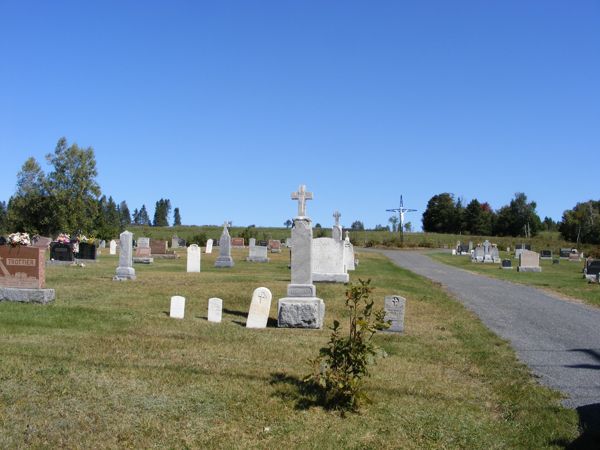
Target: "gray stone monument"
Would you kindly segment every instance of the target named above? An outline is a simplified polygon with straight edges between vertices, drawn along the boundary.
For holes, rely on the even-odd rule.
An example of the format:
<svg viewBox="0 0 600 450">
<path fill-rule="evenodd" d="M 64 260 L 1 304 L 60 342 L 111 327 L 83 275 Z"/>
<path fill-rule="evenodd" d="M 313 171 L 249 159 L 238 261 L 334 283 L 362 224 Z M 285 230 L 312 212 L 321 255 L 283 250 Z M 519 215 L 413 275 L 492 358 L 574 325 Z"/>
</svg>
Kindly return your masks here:
<svg viewBox="0 0 600 450">
<path fill-rule="evenodd" d="M 228 222 L 225 222 L 223 226 L 224 226 L 219 242 L 219 255 L 215 261 L 214 267 L 233 267 L 234 263 L 233 259 L 231 255 L 231 238 L 228 231 Z"/>
<path fill-rule="evenodd" d="M 406 299 L 397 295 L 386 296 L 384 302 L 385 315 L 384 320 L 391 322 L 391 326 L 385 331 L 402 333 L 404 330 L 404 316 Z"/>
<path fill-rule="evenodd" d="M 136 280 L 135 270 L 133 267 L 133 249 L 132 245 L 133 235 L 130 231 L 124 231 L 120 236 L 120 248 L 119 265 L 116 270 L 116 274 L 112 279 L 116 281 L 131 280 Z"/>
<path fill-rule="evenodd" d="M 250 238 L 249 243 L 249 255 L 246 259 L 246 261 L 251 262 L 269 262 L 268 253 L 268 246 L 256 246 L 256 238 Z"/>
<path fill-rule="evenodd" d="M 516 269 L 520 272 L 541 272 L 542 270 L 540 266 L 539 260 L 539 254 L 535 252 L 523 249 L 519 257 L 519 265 Z"/>
<path fill-rule="evenodd" d="M 292 243 L 293 251 L 291 257 L 291 281 L 287 289 L 287 297 L 279 299 L 278 306 L 278 327 L 321 329 L 323 325 L 325 310 L 325 305 L 322 299 L 316 297 L 316 288 L 312 281 L 312 223 L 310 218 L 306 216 L 306 200 L 312 200 L 313 194 L 305 191 L 305 186 L 301 185 L 298 192 L 293 192 L 291 198 L 298 201 L 298 215 L 294 220 L 294 226 L 292 230 Z"/>
<path fill-rule="evenodd" d="M 332 238 L 337 241 L 342 241 L 343 237 L 342 236 L 342 228 L 339 221 L 341 216 L 341 214 L 339 211 L 335 211 L 333 215 L 334 219 L 335 219 L 335 223 L 332 228 Z"/>
</svg>

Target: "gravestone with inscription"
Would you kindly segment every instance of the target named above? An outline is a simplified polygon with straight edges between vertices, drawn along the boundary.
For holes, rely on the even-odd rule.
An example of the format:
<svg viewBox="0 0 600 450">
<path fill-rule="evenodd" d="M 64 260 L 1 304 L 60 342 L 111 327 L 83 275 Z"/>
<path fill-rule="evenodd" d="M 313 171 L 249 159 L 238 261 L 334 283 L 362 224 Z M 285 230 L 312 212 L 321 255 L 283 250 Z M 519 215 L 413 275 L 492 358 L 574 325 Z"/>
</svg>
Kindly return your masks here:
<svg viewBox="0 0 600 450">
<path fill-rule="evenodd" d="M 210 254 L 212 253 L 213 245 L 213 239 L 208 239 L 206 245 L 205 252 L 206 254 Z"/>
<path fill-rule="evenodd" d="M 39 248 L 48 249 L 50 244 L 52 243 L 52 239 L 48 237 L 39 236 L 35 236 L 32 240 L 32 242 L 31 246 L 34 247 Z"/>
<path fill-rule="evenodd" d="M 234 248 L 243 248 L 245 247 L 245 243 L 244 238 L 240 237 L 233 237 L 235 238 L 231 238 L 231 247 Z"/>
<path fill-rule="evenodd" d="M 569 255 L 569 261 L 574 262 L 579 262 L 581 261 L 581 257 L 577 250 L 576 249 L 572 249 L 571 253 Z"/>
<path fill-rule="evenodd" d="M 344 263 L 345 249 L 345 242 L 330 238 L 324 237 L 313 239 L 312 247 L 312 269 L 313 271 L 312 278 L 314 282 L 330 282 L 345 283 L 349 282 L 349 277 Z"/>
<path fill-rule="evenodd" d="M 116 251 L 117 245 L 115 240 L 111 240 L 109 244 L 109 254 L 112 255 L 116 255 Z"/>
<path fill-rule="evenodd" d="M 591 282 L 598 282 L 598 276 L 600 272 L 600 259 L 588 259 L 585 266 L 584 271 L 584 278 Z"/>
<path fill-rule="evenodd" d="M 478 245 L 474 250 L 471 258 L 472 262 L 482 263 L 484 260 L 484 249 L 482 246 Z"/>
<path fill-rule="evenodd" d="M 501 268 L 507 270 L 512 270 L 513 266 L 512 265 L 512 260 L 508 259 L 503 259 L 501 264 Z"/>
<path fill-rule="evenodd" d="M 519 259 L 519 265 L 517 269 L 520 272 L 541 272 L 542 270 L 539 263 L 539 253 L 524 249 L 521 253 Z"/>
<path fill-rule="evenodd" d="M 216 267 L 223 268 L 234 267 L 234 262 L 231 256 L 231 239 L 228 230 L 228 222 L 225 222 L 223 226 L 224 227 L 219 241 L 219 255 L 215 261 L 214 266 Z"/>
<path fill-rule="evenodd" d="M 180 243 L 180 240 L 178 236 L 173 236 L 171 240 L 171 247 L 172 249 L 179 248 L 180 246 L 179 241 Z"/>
<path fill-rule="evenodd" d="M 281 253 L 281 251 L 282 245 L 280 240 L 269 240 L 267 245 L 271 252 L 272 253 Z"/>
<path fill-rule="evenodd" d="M 340 224 L 340 220 L 341 214 L 339 211 L 335 211 L 333 215 L 335 222 L 332 228 L 332 239 L 337 240 L 335 241 L 340 241 L 343 239 L 342 228 Z"/>
<path fill-rule="evenodd" d="M 218 323 L 222 322 L 222 307 L 223 301 L 219 298 L 210 298 L 208 302 L 208 321 Z"/>
<path fill-rule="evenodd" d="M 256 245 L 256 240 L 253 238 L 251 238 L 249 244 L 249 255 L 246 259 L 246 261 L 251 262 L 269 262 L 267 246 Z"/>
<path fill-rule="evenodd" d="M 69 264 L 74 263 L 75 259 L 75 255 L 73 252 L 73 248 L 70 243 L 52 242 L 50 245 L 50 264 Z"/>
<path fill-rule="evenodd" d="M 398 295 L 394 295 L 390 296 L 386 296 L 384 300 L 385 321 L 391 321 L 391 326 L 385 331 L 392 332 L 402 333 L 404 330 L 404 324 L 405 306 L 406 302 L 405 298 Z"/>
<path fill-rule="evenodd" d="M 571 254 L 571 248 L 560 248 L 559 255 L 560 258 L 563 259 L 568 259 L 570 254 Z"/>
<path fill-rule="evenodd" d="M 260 287 L 254 290 L 248 315 L 246 325 L 247 328 L 266 328 L 268 321 L 272 297 L 272 295 L 269 289 L 264 287 Z"/>
<path fill-rule="evenodd" d="M 546 250 L 542 250 L 540 253 L 540 259 L 544 259 L 551 260 L 553 256 L 552 251 L 547 249 Z"/>
<path fill-rule="evenodd" d="M 45 289 L 45 248 L 20 245 L 15 246 L 3 244 L 0 248 L 0 301 L 8 301 L 38 303 L 49 303 L 55 299 L 55 289 Z"/>
<path fill-rule="evenodd" d="M 292 193 L 292 199 L 298 201 L 298 214 L 294 221 L 291 240 L 293 250 L 291 254 L 291 282 L 287 288 L 287 296 L 278 300 L 278 326 L 290 328 L 309 328 L 318 329 L 322 328 L 325 312 L 325 305 L 322 299 L 316 297 L 316 289 L 312 279 L 312 247 L 313 236 L 311 219 L 306 216 L 306 201 L 314 199 L 312 193 L 306 191 L 306 187 L 302 184 L 297 192 Z"/>
<path fill-rule="evenodd" d="M 84 242 L 80 242 L 78 247 L 78 251 L 76 255 L 76 259 L 81 260 L 86 260 L 87 262 L 96 261 L 96 248 L 95 244 Z"/>
<path fill-rule="evenodd" d="M 119 265 L 116 270 L 116 274 L 113 278 L 114 281 L 136 280 L 135 270 L 133 267 L 133 250 L 132 246 L 133 242 L 133 234 L 127 230 L 120 234 L 120 246 Z"/>
</svg>

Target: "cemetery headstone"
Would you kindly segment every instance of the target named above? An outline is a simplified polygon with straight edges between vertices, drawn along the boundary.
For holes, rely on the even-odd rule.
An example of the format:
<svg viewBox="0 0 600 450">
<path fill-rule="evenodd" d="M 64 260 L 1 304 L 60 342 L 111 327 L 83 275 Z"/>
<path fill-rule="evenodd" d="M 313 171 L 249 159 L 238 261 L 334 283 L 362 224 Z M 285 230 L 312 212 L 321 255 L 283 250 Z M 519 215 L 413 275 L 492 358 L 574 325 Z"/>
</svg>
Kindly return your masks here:
<svg viewBox="0 0 600 450">
<path fill-rule="evenodd" d="M 540 253 L 540 259 L 552 259 L 553 255 L 551 250 L 545 249 L 547 250 L 542 250 Z"/>
<path fill-rule="evenodd" d="M 101 240 L 99 244 L 99 248 L 102 249 L 106 248 L 106 242 L 105 240 Z"/>
<path fill-rule="evenodd" d="M 492 246 L 488 240 L 485 240 L 483 244 L 484 254 L 484 258 L 483 262 L 486 263 L 493 263 L 493 259 L 492 257 L 491 250 Z"/>
<path fill-rule="evenodd" d="M 500 263 L 501 261 L 498 248 L 496 245 L 493 245 L 491 251 L 491 256 L 494 264 L 495 263 Z"/>
<path fill-rule="evenodd" d="M 290 328 L 309 328 L 318 329 L 322 328 L 325 311 L 325 305 L 322 299 L 316 297 L 316 289 L 312 277 L 312 247 L 313 236 L 311 219 L 306 216 L 306 201 L 314 199 L 312 193 L 306 191 L 305 185 L 301 185 L 298 191 L 293 193 L 291 198 L 298 201 L 298 214 L 294 221 L 291 240 L 293 250 L 291 254 L 291 282 L 287 288 L 287 296 L 278 300 L 278 326 Z"/>
<path fill-rule="evenodd" d="M 206 254 L 210 254 L 212 253 L 213 245 L 213 239 L 208 239 L 206 245 L 205 252 Z"/>
<path fill-rule="evenodd" d="M 111 240 L 109 244 L 109 254 L 112 255 L 116 255 L 116 242 L 115 240 Z"/>
<path fill-rule="evenodd" d="M 577 262 L 581 261 L 581 258 L 579 253 L 575 250 L 576 251 L 571 251 L 571 253 L 569 255 L 569 261 L 573 262 Z"/>
<path fill-rule="evenodd" d="M 51 261 L 70 263 L 74 262 L 75 258 L 71 244 L 65 243 L 55 242 L 50 243 L 50 257 Z"/>
<path fill-rule="evenodd" d="M 145 248 L 150 249 L 150 238 L 146 237 L 139 237 L 137 241 L 137 248 Z"/>
<path fill-rule="evenodd" d="M 201 270 L 201 248 L 195 244 L 191 244 L 187 249 L 187 273 L 199 273 Z"/>
<path fill-rule="evenodd" d="M 170 306 L 170 318 L 184 319 L 185 309 L 185 297 L 179 296 L 172 296 Z"/>
<path fill-rule="evenodd" d="M 219 298 L 210 298 L 208 302 L 208 321 L 218 323 L 222 322 L 222 305 L 223 301 Z"/>
<path fill-rule="evenodd" d="M 116 274 L 113 278 L 114 281 L 136 280 L 135 270 L 133 267 L 133 253 L 132 248 L 133 234 L 127 230 L 120 234 L 120 246 L 119 265 L 116 270 Z"/>
<path fill-rule="evenodd" d="M 95 261 L 96 259 L 96 248 L 95 244 L 91 244 L 86 242 L 79 242 L 79 250 L 76 256 L 78 260 Z"/>
<path fill-rule="evenodd" d="M 586 265 L 584 269 L 584 276 L 588 281 L 593 282 L 598 282 L 598 276 L 600 273 L 600 259 L 591 259 L 586 261 Z"/>
<path fill-rule="evenodd" d="M 474 247 L 473 246 L 473 242 L 471 241 L 469 241 L 468 246 L 468 250 L 469 254 L 470 254 Z"/>
<path fill-rule="evenodd" d="M 519 261 L 519 265 L 517 269 L 520 272 L 541 272 L 542 270 L 539 263 L 539 253 L 528 250 L 522 250 Z"/>
<path fill-rule="evenodd" d="M 476 262 L 480 263 L 484 261 L 484 249 L 482 246 L 478 245 L 474 250 L 472 257 L 472 262 Z"/>
<path fill-rule="evenodd" d="M 234 248 L 243 248 L 245 247 L 245 243 L 244 238 L 238 237 L 234 237 L 236 238 L 231 238 L 231 247 Z"/>
<path fill-rule="evenodd" d="M 253 293 L 246 325 L 247 328 L 266 328 L 268 321 L 272 297 L 270 290 L 264 287 L 256 288 Z"/>
<path fill-rule="evenodd" d="M 251 238 L 249 248 L 249 254 L 245 261 L 252 262 L 269 262 L 267 246 L 257 246 L 255 238 Z"/>
<path fill-rule="evenodd" d="M 219 242 L 219 256 L 215 261 L 214 266 L 219 268 L 230 267 L 234 267 L 234 262 L 231 256 L 231 239 L 228 230 L 228 223 L 225 221 L 224 226 Z"/>
<path fill-rule="evenodd" d="M 281 253 L 282 250 L 281 249 L 282 245 L 280 240 L 269 240 L 268 243 L 268 248 L 270 248 L 271 253 Z"/>
<path fill-rule="evenodd" d="M 180 240 L 178 236 L 173 236 L 171 240 L 171 248 L 178 248 L 180 247 L 179 242 Z"/>
<path fill-rule="evenodd" d="M 52 239 L 48 237 L 38 236 L 37 236 L 32 239 L 32 243 L 31 246 L 34 247 L 39 248 L 48 249 L 52 241 Z"/>
<path fill-rule="evenodd" d="M 571 249 L 569 248 L 560 248 L 559 255 L 560 258 L 563 259 L 568 259 L 571 253 Z"/>
<path fill-rule="evenodd" d="M 349 282 L 349 277 L 344 264 L 344 241 L 339 241 L 332 238 L 323 237 L 321 238 L 313 239 L 312 260 L 313 271 L 312 278 L 314 282 L 332 282 L 345 283 Z"/>
<path fill-rule="evenodd" d="M 332 239 L 336 240 L 337 241 L 341 241 L 343 238 L 342 232 L 342 228 L 340 224 L 340 219 L 341 215 L 339 211 L 335 211 L 333 215 L 335 222 L 332 228 Z"/>
<path fill-rule="evenodd" d="M 165 240 L 154 239 L 150 239 L 150 244 L 151 254 L 154 255 L 164 255 L 168 253 L 167 241 Z M 139 242 L 138 245 L 139 247 Z"/>
<path fill-rule="evenodd" d="M 268 248 L 268 241 L 262 240 L 258 240 L 260 241 L 255 242 L 255 245 L 263 246 L 267 246 Z"/>
<path fill-rule="evenodd" d="M 390 296 L 386 296 L 384 300 L 385 321 L 391 321 L 391 326 L 385 331 L 392 332 L 402 333 L 404 330 L 404 320 L 406 299 L 398 295 L 394 295 Z"/>
<path fill-rule="evenodd" d="M 0 301 L 29 302 L 47 304 L 55 299 L 55 289 L 45 289 L 45 248 L 20 245 L 0 245 Z"/>
<path fill-rule="evenodd" d="M 512 265 L 512 260 L 508 259 L 503 259 L 501 264 L 501 268 L 507 270 L 512 270 L 513 266 Z"/>
</svg>

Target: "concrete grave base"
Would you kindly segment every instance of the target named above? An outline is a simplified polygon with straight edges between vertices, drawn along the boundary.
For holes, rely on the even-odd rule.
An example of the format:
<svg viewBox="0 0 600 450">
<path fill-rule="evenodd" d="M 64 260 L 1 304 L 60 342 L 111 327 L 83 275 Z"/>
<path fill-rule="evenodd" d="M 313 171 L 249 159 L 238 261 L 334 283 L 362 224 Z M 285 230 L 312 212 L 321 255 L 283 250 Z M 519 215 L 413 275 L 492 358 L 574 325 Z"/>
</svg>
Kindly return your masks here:
<svg viewBox="0 0 600 450">
<path fill-rule="evenodd" d="M 135 270 L 131 267 L 118 267 L 116 271 L 116 275 L 113 277 L 113 281 L 119 281 L 134 280 L 136 279 Z"/>
<path fill-rule="evenodd" d="M 504 270 L 511 270 L 514 268 L 511 266 L 507 267 L 501 266 L 500 268 Z"/>
<path fill-rule="evenodd" d="M 175 254 L 152 254 L 152 258 L 157 259 L 178 259 L 179 257 L 179 255 Z"/>
<path fill-rule="evenodd" d="M 253 262 L 266 263 L 270 261 L 270 259 L 269 258 L 255 257 L 247 257 L 246 260 L 248 262 Z"/>
<path fill-rule="evenodd" d="M 153 263 L 154 259 L 151 257 L 133 257 L 133 263 L 142 264 L 149 264 Z"/>
<path fill-rule="evenodd" d="M 278 300 L 278 327 L 287 328 L 298 328 L 321 329 L 323 325 L 325 310 L 325 305 L 322 299 L 314 297 L 310 298 L 287 297 Z"/>
<path fill-rule="evenodd" d="M 516 269 L 520 272 L 541 272 L 543 268 L 539 267 L 519 267 Z"/>
<path fill-rule="evenodd" d="M 215 260 L 214 267 L 224 268 L 222 267 L 232 267 L 234 266 L 234 262 L 232 257 L 230 256 L 220 256 Z"/>
<path fill-rule="evenodd" d="M 30 303 L 35 303 L 46 304 L 55 300 L 55 289 L 33 289 L 0 287 L 0 301 L 6 301 Z"/>
<path fill-rule="evenodd" d="M 349 274 L 345 273 L 313 273 L 312 276 L 313 282 L 323 282 L 344 283 L 349 283 Z"/>
</svg>

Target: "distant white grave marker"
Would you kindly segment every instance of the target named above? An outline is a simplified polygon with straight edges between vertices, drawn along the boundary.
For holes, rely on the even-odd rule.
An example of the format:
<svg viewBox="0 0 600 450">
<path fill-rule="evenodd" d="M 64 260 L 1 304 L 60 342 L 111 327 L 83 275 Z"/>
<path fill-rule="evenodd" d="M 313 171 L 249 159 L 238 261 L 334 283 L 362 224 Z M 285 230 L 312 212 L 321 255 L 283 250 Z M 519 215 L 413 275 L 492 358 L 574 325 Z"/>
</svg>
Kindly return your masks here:
<svg viewBox="0 0 600 450">
<path fill-rule="evenodd" d="M 208 302 L 208 321 L 218 323 L 222 322 L 222 305 L 223 301 L 219 298 L 210 298 Z"/>
<path fill-rule="evenodd" d="M 185 310 L 185 298 L 181 296 L 171 296 L 170 315 L 171 318 L 183 319 Z"/>
</svg>

